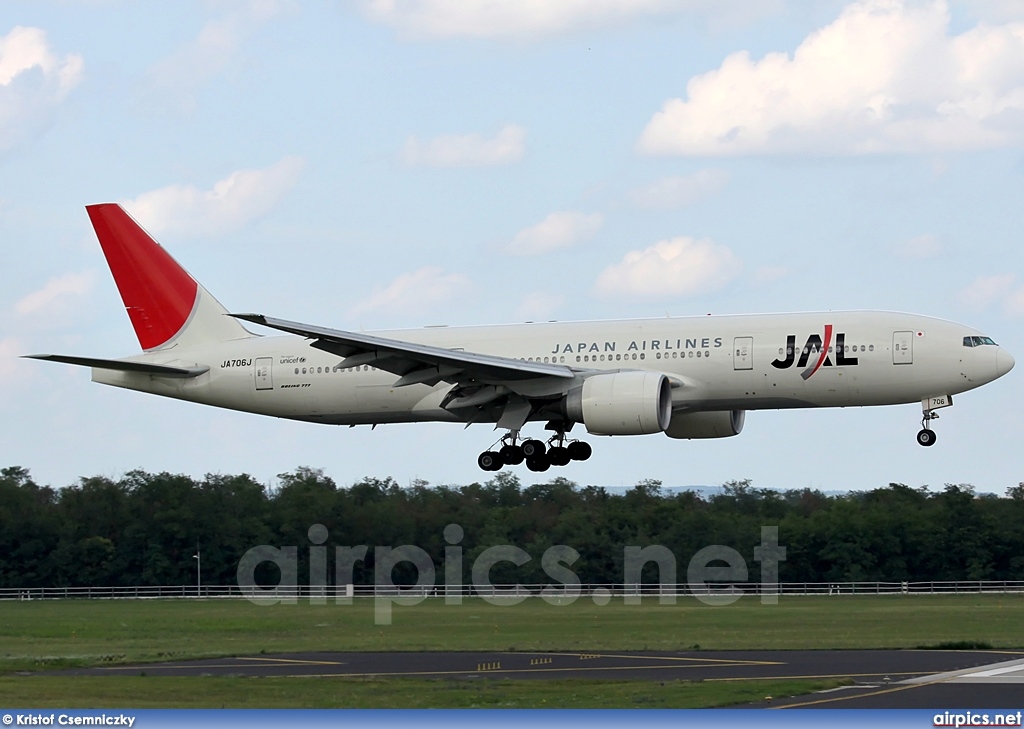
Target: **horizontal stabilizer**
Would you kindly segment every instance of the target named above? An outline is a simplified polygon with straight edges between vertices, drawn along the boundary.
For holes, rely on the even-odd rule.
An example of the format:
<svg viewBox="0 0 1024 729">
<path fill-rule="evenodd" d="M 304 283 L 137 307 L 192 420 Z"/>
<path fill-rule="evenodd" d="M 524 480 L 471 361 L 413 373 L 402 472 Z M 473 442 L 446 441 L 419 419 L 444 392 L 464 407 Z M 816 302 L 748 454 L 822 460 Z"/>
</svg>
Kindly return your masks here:
<svg viewBox="0 0 1024 729">
<path fill-rule="evenodd" d="M 140 362 L 81 357 L 62 355 L 45 354 L 43 355 L 25 355 L 24 358 L 29 358 L 97 368 L 141 373 L 166 377 L 189 378 L 196 377 L 208 371 L 209 366 L 186 368 Z"/>
</svg>

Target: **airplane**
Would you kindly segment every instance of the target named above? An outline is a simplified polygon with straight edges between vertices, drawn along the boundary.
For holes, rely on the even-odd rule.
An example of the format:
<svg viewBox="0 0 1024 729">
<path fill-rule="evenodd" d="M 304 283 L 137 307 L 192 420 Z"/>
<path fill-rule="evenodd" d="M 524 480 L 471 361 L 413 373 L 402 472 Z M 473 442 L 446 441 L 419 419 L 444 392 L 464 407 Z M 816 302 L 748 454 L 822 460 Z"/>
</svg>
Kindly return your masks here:
<svg viewBox="0 0 1024 729">
<path fill-rule="evenodd" d="M 415 422 L 487 423 L 506 433 L 477 459 L 485 472 L 523 463 L 537 473 L 592 456 L 590 444 L 567 436 L 576 424 L 592 435 L 618 436 L 662 433 L 675 440 L 738 436 L 749 410 L 922 404 L 918 444 L 931 447 L 937 440 L 930 422 L 960 394 L 993 381 L 1013 369 L 1015 359 L 989 337 L 970 327 L 922 315 L 876 311 L 843 311 L 515 324 L 357 333 L 247 313 L 230 313 L 118 205 L 106 202 L 86 209 L 144 353 L 119 359 L 46 354 L 26 357 L 90 367 L 94 382 L 225 408 L 307 422 L 349 426 Z M 521 436 L 525 425 L 541 421 L 552 435 L 545 441 Z M 265 336 L 249 332 L 243 321 L 289 335 Z"/>
</svg>

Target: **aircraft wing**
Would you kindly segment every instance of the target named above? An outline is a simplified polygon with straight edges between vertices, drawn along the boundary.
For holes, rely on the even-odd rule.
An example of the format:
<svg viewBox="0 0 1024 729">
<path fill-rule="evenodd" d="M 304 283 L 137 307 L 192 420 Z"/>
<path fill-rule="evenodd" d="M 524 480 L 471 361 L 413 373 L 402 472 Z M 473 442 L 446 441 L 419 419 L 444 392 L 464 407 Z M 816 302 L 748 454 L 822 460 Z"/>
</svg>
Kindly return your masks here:
<svg viewBox="0 0 1024 729">
<path fill-rule="evenodd" d="M 577 375 L 570 367 L 444 348 L 369 335 L 309 325 L 268 317 L 258 314 L 232 314 L 236 318 L 314 340 L 311 346 L 343 357 L 345 366 L 371 365 L 399 376 L 395 386 L 422 384 L 434 385 L 441 381 L 464 383 L 470 381 L 488 384 L 504 384 L 514 387 L 514 382 L 547 377 L 573 380 Z"/>
</svg>

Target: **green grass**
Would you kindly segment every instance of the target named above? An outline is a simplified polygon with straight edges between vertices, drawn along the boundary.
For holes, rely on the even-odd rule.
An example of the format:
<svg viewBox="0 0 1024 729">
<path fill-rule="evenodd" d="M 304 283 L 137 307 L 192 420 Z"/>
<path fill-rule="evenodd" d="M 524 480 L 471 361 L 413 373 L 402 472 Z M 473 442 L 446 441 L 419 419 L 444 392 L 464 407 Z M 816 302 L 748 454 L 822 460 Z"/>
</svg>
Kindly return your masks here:
<svg viewBox="0 0 1024 729">
<path fill-rule="evenodd" d="M 464 680 L 301 678 L 181 677 L 30 677 L 4 676 L 0 678 L 0 704 L 29 708 L 354 708 L 710 708 L 797 695 L 840 685 L 841 681 L 815 680 L 708 682 L 667 681 L 663 682 L 572 680 Z"/>
<path fill-rule="evenodd" d="M 953 642 L 987 643 L 995 648 L 1024 647 L 1024 595 L 956 595 L 946 596 L 783 597 L 778 605 L 762 605 L 753 597 L 728 606 L 710 607 L 692 599 L 680 599 L 677 605 L 660 605 L 652 599 L 637 607 L 616 601 L 600 608 L 585 598 L 565 607 L 531 599 L 516 606 L 494 606 L 475 599 L 453 607 L 435 599 L 410 607 L 395 607 L 392 625 L 375 625 L 372 600 L 360 600 L 351 606 L 278 605 L 261 607 L 242 600 L 111 600 L 0 602 L 0 672 L 115 662 L 167 660 L 209 656 L 308 651 L 542 651 L 742 649 L 907 648 Z"/>
<path fill-rule="evenodd" d="M 453 607 L 436 600 L 394 609 L 393 625 L 375 625 L 373 600 L 358 600 L 351 606 L 295 604 L 260 607 L 243 600 L 79 600 L 0 603 L 0 674 L 90 665 L 268 653 L 321 651 L 623 651 L 627 650 L 901 648 L 948 645 L 1018 648 L 1024 646 L 1024 595 L 948 595 L 944 596 L 887 596 L 781 597 L 779 605 L 763 605 L 755 598 L 745 598 L 729 606 L 711 607 L 692 599 L 680 599 L 676 605 L 660 605 L 652 598 L 639 607 L 617 601 L 601 607 L 586 598 L 562 607 L 531 599 L 516 606 L 496 606 L 474 599 Z M 831 684 L 810 681 L 672 682 L 564 680 L 543 681 L 394 679 L 190 677 L 88 677 L 0 675 L 0 704 L 30 706 L 377 707 L 544 706 L 718 706 L 815 690 Z"/>
</svg>

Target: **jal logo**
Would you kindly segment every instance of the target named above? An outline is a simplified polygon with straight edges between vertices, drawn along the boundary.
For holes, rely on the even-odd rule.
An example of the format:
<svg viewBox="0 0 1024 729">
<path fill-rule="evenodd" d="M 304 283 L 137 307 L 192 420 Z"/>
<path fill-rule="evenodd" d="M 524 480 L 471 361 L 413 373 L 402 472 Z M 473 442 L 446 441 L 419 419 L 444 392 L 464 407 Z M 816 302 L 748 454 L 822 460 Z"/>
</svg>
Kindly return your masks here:
<svg viewBox="0 0 1024 729">
<path fill-rule="evenodd" d="M 778 369 L 787 369 L 795 365 L 799 368 L 803 368 L 799 375 L 806 381 L 823 366 L 828 367 L 833 366 L 830 350 L 833 336 L 833 325 L 827 323 L 824 327 L 824 337 L 814 334 L 808 337 L 802 349 L 796 350 L 796 335 L 788 335 L 784 355 L 771 362 L 772 366 Z M 845 356 L 845 333 L 835 333 L 835 366 L 858 365 L 858 358 Z"/>
</svg>

